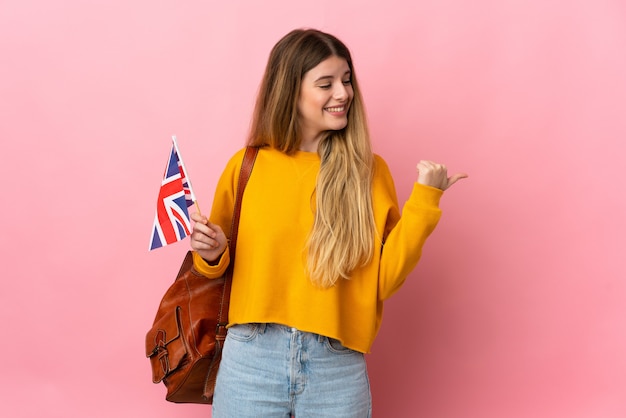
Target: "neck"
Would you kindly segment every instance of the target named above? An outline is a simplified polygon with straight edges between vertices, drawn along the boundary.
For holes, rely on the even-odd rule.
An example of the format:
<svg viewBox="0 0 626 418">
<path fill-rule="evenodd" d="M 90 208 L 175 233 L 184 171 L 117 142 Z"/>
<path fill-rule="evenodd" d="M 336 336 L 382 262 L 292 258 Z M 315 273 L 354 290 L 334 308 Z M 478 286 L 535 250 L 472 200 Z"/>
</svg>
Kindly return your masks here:
<svg viewBox="0 0 626 418">
<path fill-rule="evenodd" d="M 321 138 L 321 135 L 319 135 L 313 138 L 305 139 L 303 138 L 300 143 L 299 148 L 300 151 L 311 152 L 317 152 L 319 142 Z"/>
</svg>

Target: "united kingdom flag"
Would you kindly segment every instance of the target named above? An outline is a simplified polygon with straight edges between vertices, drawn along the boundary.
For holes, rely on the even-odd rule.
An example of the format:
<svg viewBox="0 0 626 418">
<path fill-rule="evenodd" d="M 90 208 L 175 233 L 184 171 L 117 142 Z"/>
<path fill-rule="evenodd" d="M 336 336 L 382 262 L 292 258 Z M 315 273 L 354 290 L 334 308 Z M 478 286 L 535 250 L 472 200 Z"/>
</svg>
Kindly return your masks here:
<svg viewBox="0 0 626 418">
<path fill-rule="evenodd" d="M 181 240 L 190 234 L 191 227 L 188 209 L 196 200 L 181 157 L 178 148 L 175 136 L 172 136 L 173 144 L 165 171 L 157 202 L 156 212 L 149 250 L 155 249 Z"/>
</svg>

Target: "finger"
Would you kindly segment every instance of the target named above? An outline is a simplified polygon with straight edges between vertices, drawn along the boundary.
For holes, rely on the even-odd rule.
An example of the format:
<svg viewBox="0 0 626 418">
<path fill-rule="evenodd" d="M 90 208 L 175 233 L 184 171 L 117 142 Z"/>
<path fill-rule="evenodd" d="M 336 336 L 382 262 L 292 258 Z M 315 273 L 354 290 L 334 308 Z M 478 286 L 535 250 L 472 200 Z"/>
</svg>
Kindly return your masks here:
<svg viewBox="0 0 626 418">
<path fill-rule="evenodd" d="M 418 172 L 427 173 L 433 173 L 431 174 L 441 177 L 443 174 L 447 179 L 447 166 L 443 164 L 439 164 L 432 161 L 427 160 L 423 160 L 418 163 L 417 168 Z"/>
<path fill-rule="evenodd" d="M 469 177 L 466 173 L 458 173 L 460 174 L 456 174 L 448 179 L 448 183 L 446 188 L 448 188 L 450 187 L 458 181 Z"/>
<path fill-rule="evenodd" d="M 432 169 L 434 164 L 432 161 L 426 160 L 420 160 L 418 164 L 417 165 L 418 170 L 421 169 Z"/>
<path fill-rule="evenodd" d="M 206 224 L 208 221 L 208 219 L 204 216 L 196 212 L 195 212 L 190 215 L 190 216 L 193 221 L 199 223 Z"/>
<path fill-rule="evenodd" d="M 192 232 L 193 230 L 192 234 L 196 234 L 199 236 L 205 235 L 206 236 L 210 236 L 211 234 L 211 229 L 206 225 L 200 222 L 196 221 L 193 225 Z"/>
<path fill-rule="evenodd" d="M 196 230 L 195 228 L 191 235 L 191 239 L 192 243 L 202 248 L 206 248 L 211 242 L 211 238 L 206 234 L 204 232 Z"/>
<path fill-rule="evenodd" d="M 214 250 L 220 247 L 220 244 L 218 240 L 201 233 L 194 232 L 191 237 L 192 248 L 199 250 Z"/>
<path fill-rule="evenodd" d="M 209 229 L 208 236 L 214 239 L 218 243 L 216 248 L 221 247 L 226 243 L 227 239 L 220 225 L 209 221 L 208 220 L 206 225 Z"/>
<path fill-rule="evenodd" d="M 221 227 L 217 224 L 215 224 L 211 222 L 207 219 L 206 224 L 209 228 L 217 233 L 221 233 L 223 232 Z"/>
</svg>

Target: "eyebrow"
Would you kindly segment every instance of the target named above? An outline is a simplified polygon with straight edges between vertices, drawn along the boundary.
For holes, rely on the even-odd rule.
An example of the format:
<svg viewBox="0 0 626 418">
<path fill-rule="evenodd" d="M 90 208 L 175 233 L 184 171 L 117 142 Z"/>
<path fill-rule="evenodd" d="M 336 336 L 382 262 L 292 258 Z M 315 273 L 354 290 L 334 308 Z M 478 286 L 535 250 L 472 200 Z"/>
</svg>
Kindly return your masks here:
<svg viewBox="0 0 626 418">
<path fill-rule="evenodd" d="M 327 76 L 322 76 L 315 80 L 315 82 L 323 81 L 324 80 L 328 79 L 332 79 L 335 77 L 331 75 L 325 75 Z M 351 75 L 351 71 L 349 70 L 347 70 L 343 75 L 343 76 L 347 75 Z"/>
</svg>

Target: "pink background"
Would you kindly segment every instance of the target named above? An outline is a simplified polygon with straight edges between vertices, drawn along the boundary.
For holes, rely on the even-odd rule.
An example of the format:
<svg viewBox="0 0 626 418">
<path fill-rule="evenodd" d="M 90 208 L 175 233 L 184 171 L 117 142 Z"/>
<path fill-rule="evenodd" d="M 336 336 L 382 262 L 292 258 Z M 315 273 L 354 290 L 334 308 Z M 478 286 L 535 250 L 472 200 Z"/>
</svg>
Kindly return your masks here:
<svg viewBox="0 0 626 418">
<path fill-rule="evenodd" d="M 163 400 L 164 387 L 151 384 L 149 365 L 144 356 L 144 336 L 152 321 L 160 298 L 174 276 L 189 241 L 147 252 L 156 198 L 172 135 L 176 133 L 202 208 L 208 212 L 216 180 L 228 157 L 244 143 L 253 102 L 269 50 L 283 34 L 295 27 L 311 26 L 335 33 L 350 46 L 369 110 L 375 148 L 391 165 L 401 201 L 408 196 L 419 158 L 446 162 L 452 171 L 467 171 L 472 176 L 444 195 L 442 223 L 426 247 L 423 260 L 402 291 L 388 303 L 383 328 L 369 358 L 375 417 L 457 418 L 528 417 L 609 418 L 626 416 L 626 301 L 624 159 L 626 132 L 626 6 L 622 0 L 526 0 L 326 1 L 77 1 L 0 1 L 0 137 L 2 141 L 3 212 L 0 239 L 2 257 L 0 415 L 8 417 L 210 417 L 207 406 L 169 404 Z"/>
</svg>

